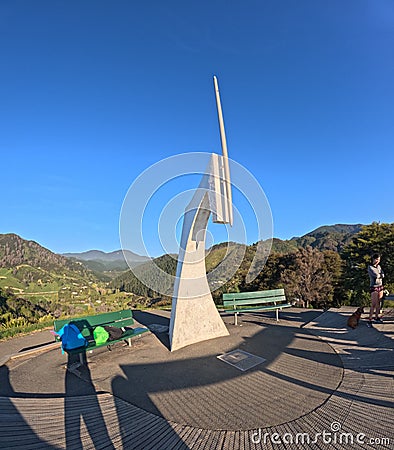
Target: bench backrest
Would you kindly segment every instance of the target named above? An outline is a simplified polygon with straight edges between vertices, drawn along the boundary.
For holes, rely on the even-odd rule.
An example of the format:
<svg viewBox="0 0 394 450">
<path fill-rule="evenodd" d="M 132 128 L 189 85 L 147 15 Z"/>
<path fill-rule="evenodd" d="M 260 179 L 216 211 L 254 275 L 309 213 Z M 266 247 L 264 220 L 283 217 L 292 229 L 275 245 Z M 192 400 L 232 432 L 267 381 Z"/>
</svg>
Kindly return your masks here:
<svg viewBox="0 0 394 450">
<path fill-rule="evenodd" d="M 90 335 L 94 327 L 99 326 L 107 325 L 119 328 L 130 326 L 134 324 L 134 321 L 132 317 L 132 311 L 128 309 L 114 312 L 104 313 L 95 315 L 76 318 L 63 319 L 54 321 L 54 331 L 56 332 L 60 330 L 65 324 L 72 322 L 81 330 L 82 334 L 86 337 Z"/>
<path fill-rule="evenodd" d="M 286 301 L 284 289 L 277 289 L 273 290 L 269 290 L 253 292 L 231 293 L 223 293 L 223 303 L 224 307 L 233 307 L 245 305 L 249 305 L 270 303 L 274 303 Z"/>
</svg>

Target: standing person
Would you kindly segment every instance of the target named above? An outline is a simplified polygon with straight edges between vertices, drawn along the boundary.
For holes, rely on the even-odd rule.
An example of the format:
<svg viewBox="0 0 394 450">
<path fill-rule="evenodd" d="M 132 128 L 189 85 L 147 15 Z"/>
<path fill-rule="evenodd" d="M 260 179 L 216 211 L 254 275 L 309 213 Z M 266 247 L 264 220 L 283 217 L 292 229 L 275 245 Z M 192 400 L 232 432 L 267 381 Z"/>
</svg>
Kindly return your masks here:
<svg viewBox="0 0 394 450">
<path fill-rule="evenodd" d="M 382 321 L 379 317 L 380 307 L 380 303 L 383 296 L 383 280 L 384 274 L 380 266 L 380 255 L 376 253 L 372 255 L 372 261 L 368 268 L 368 272 L 370 279 L 371 306 L 369 315 L 369 319 L 367 323 L 367 327 L 372 327 L 372 320 L 374 312 L 375 312 L 376 323 L 382 323 Z"/>
</svg>

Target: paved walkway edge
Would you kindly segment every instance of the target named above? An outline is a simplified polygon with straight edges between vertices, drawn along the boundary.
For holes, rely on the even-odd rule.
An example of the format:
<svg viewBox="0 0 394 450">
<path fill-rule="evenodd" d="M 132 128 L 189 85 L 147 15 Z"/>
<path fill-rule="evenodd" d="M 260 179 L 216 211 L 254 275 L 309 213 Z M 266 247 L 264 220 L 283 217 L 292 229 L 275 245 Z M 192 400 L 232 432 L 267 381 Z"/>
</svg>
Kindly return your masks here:
<svg viewBox="0 0 394 450">
<path fill-rule="evenodd" d="M 56 348 L 60 348 L 60 344 L 59 342 L 55 342 L 53 343 L 47 344 L 34 348 L 4 356 L 0 361 L 0 367 L 4 365 L 10 360 L 24 357 L 42 353 Z"/>
</svg>

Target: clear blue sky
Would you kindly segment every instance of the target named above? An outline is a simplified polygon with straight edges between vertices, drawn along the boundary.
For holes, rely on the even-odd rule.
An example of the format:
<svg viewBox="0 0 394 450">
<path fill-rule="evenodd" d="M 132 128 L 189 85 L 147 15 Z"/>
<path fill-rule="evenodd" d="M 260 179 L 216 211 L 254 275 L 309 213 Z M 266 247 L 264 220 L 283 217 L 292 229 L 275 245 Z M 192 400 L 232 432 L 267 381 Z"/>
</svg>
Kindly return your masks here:
<svg viewBox="0 0 394 450">
<path fill-rule="evenodd" d="M 56 252 L 82 251 L 94 248 L 111 251 L 119 248 L 118 224 L 121 205 L 131 183 L 145 169 L 164 158 L 184 152 L 221 152 L 212 82 L 214 73 L 219 79 L 230 157 L 251 171 L 265 191 L 272 209 L 275 236 L 284 239 L 304 234 L 323 224 L 394 222 L 393 200 L 394 196 L 394 0 L 230 0 L 189 2 L 185 1 L 88 1 L 0 0 L 0 124 L 1 186 L 0 233 L 13 232 L 34 240 Z"/>
</svg>

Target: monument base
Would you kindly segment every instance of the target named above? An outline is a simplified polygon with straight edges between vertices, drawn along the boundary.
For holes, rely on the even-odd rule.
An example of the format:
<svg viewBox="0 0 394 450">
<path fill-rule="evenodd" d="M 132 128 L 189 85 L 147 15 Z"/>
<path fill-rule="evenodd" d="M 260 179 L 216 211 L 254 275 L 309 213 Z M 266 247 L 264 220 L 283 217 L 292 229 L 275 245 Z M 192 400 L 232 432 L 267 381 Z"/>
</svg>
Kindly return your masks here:
<svg viewBox="0 0 394 450">
<path fill-rule="evenodd" d="M 195 298 L 181 298 L 173 299 L 171 318 L 170 341 L 171 351 L 179 349 L 188 345 L 206 340 L 230 335 L 214 303 L 211 295 L 208 294 L 204 296 Z"/>
</svg>

